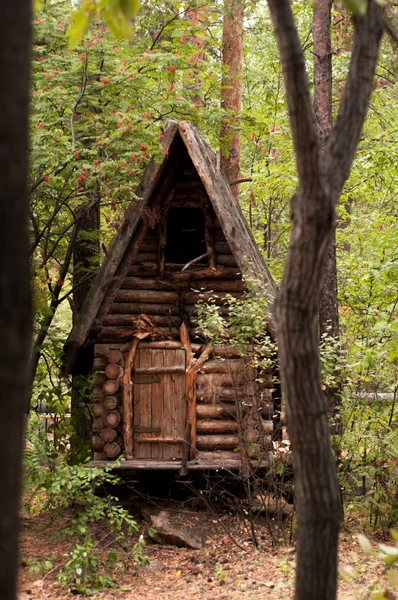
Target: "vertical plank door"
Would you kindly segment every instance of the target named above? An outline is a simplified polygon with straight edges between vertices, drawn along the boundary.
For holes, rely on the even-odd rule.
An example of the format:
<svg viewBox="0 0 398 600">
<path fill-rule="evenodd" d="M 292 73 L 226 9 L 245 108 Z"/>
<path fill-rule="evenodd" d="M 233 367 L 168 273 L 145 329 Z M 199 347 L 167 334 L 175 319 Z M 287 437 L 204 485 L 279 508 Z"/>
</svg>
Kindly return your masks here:
<svg viewBox="0 0 398 600">
<path fill-rule="evenodd" d="M 171 460 L 183 457 L 186 415 L 185 366 L 185 349 L 138 349 L 135 358 L 132 376 L 133 384 L 134 428 L 134 458 L 141 459 Z"/>
</svg>

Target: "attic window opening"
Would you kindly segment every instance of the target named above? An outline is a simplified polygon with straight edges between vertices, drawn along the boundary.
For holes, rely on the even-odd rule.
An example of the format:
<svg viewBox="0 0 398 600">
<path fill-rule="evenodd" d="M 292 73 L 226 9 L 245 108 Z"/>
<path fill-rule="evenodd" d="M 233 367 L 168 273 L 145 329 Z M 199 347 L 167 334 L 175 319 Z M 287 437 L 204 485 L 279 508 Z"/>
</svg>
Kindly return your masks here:
<svg viewBox="0 0 398 600">
<path fill-rule="evenodd" d="M 207 252 L 205 229 L 205 219 L 203 210 L 199 208 L 170 208 L 168 213 L 166 234 L 167 240 L 165 251 L 165 262 L 184 265 Z M 207 258 L 203 258 L 196 264 L 208 264 Z"/>
</svg>

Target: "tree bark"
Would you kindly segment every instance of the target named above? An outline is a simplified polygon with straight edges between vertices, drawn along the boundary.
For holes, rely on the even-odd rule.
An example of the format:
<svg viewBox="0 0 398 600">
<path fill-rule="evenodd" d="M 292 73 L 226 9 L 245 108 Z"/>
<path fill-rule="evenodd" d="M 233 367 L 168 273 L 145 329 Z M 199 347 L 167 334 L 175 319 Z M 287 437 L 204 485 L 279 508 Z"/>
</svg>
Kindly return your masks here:
<svg viewBox="0 0 398 600">
<path fill-rule="evenodd" d="M 29 72 L 31 44 L 31 0 L 3 0 L 1 7 L 0 34 L 0 256 L 0 325 L 2 340 L 0 351 L 0 381 L 2 416 L 0 423 L 0 438 L 2 442 L 2 467 L 0 471 L 0 596 L 3 600 L 14 600 L 16 596 L 16 577 L 18 550 L 20 491 L 24 422 L 24 416 L 28 400 L 28 370 L 32 323 L 28 240 L 27 235 L 28 209 L 28 123 L 30 80 Z"/>
<path fill-rule="evenodd" d="M 314 112 L 321 152 L 324 150 L 333 125 L 332 112 L 332 60 L 331 37 L 331 16 L 332 0 L 316 0 L 313 7 L 313 19 L 312 23 L 314 64 Z M 326 334 L 332 338 L 335 342 L 339 342 L 339 320 L 336 252 L 336 228 L 334 227 L 331 236 L 327 259 L 326 268 L 320 299 L 319 313 L 320 335 Z M 334 415 L 341 401 L 341 387 L 338 383 L 336 386 L 327 386 L 325 393 L 327 400 L 330 414 Z"/>
<path fill-rule="evenodd" d="M 343 97 L 337 118 L 323 153 L 312 108 L 303 54 L 289 0 L 268 0 L 270 11 L 281 56 L 299 184 L 291 203 L 292 215 L 292 228 L 288 253 L 282 282 L 275 307 L 282 389 L 285 397 L 289 433 L 292 445 L 298 525 L 296 587 L 295 600 L 335 600 L 337 587 L 337 559 L 340 506 L 338 485 L 328 426 L 327 406 L 321 388 L 318 337 L 319 304 L 331 235 L 334 225 L 334 209 L 350 170 L 363 126 L 372 89 L 382 32 L 382 19 L 381 10 L 374 0 L 370 0 L 366 16 L 354 18 L 354 45 Z"/>
<path fill-rule="evenodd" d="M 240 180 L 240 136 L 236 129 L 236 125 L 241 111 L 242 91 L 243 40 L 243 21 L 245 0 L 224 0 L 223 32 L 222 37 L 222 71 L 221 94 L 221 108 L 230 113 L 224 117 L 220 133 L 220 148 L 221 154 L 220 165 L 224 170 L 228 181 Z M 232 190 L 237 200 L 239 200 L 239 185 L 235 185 Z"/>
<path fill-rule="evenodd" d="M 88 205 L 84 205 L 80 208 L 73 251 L 73 322 L 80 310 L 92 284 L 99 267 L 100 257 L 100 247 L 99 232 L 100 222 L 99 199 Z M 71 437 L 71 457 L 80 459 L 91 445 L 91 421 L 89 408 L 91 404 L 91 389 L 86 385 L 82 385 L 81 376 L 77 375 L 72 378 L 71 416 L 74 433 Z"/>
</svg>

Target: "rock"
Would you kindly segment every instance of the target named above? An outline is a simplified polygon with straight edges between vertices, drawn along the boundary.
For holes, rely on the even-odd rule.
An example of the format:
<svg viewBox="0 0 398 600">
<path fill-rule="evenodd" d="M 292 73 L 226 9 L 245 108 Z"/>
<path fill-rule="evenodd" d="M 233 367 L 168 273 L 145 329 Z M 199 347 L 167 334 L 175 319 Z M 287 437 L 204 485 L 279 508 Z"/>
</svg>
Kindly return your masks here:
<svg viewBox="0 0 398 600">
<path fill-rule="evenodd" d="M 180 547 L 187 547 L 193 549 L 203 549 L 205 542 L 205 536 L 204 532 L 200 530 L 198 525 L 191 516 L 184 513 L 173 513 L 169 511 L 156 509 L 145 509 L 143 512 L 144 519 L 150 524 L 150 528 L 154 530 L 150 535 L 153 541 L 161 544 L 174 545 Z M 185 515 L 188 518 L 184 519 Z"/>
</svg>

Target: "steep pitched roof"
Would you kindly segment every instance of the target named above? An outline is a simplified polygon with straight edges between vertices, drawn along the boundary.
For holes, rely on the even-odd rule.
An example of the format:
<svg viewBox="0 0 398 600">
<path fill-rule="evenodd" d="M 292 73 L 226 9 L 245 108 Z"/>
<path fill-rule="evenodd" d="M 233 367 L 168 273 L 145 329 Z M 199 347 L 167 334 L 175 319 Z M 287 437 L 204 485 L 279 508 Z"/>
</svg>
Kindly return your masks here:
<svg viewBox="0 0 398 600">
<path fill-rule="evenodd" d="M 64 347 L 64 371 L 70 372 L 77 357 L 79 350 L 84 344 L 106 294 L 115 277 L 116 272 L 142 219 L 144 210 L 151 198 L 159 179 L 166 170 L 173 151 L 173 143 L 177 137 L 181 139 L 199 176 L 206 191 L 230 248 L 242 273 L 260 282 L 271 303 L 276 296 L 276 286 L 249 227 L 225 177 L 221 171 L 215 154 L 200 136 L 196 128 L 185 122 L 178 123 L 170 121 L 165 129 L 162 142 L 166 157 L 161 164 L 151 163 L 145 171 L 136 193 L 139 200 L 134 200 L 130 203 L 120 229 L 114 239 L 81 309 Z M 270 332 L 274 334 L 274 328 L 270 317 Z"/>
</svg>

